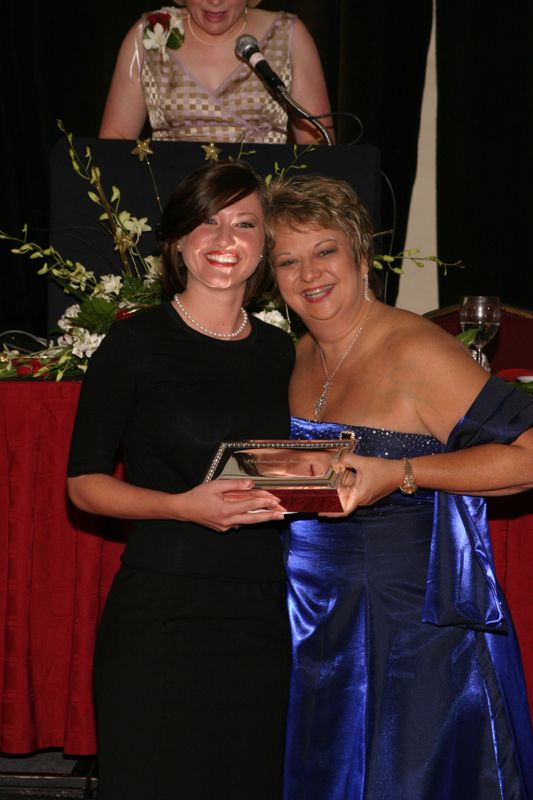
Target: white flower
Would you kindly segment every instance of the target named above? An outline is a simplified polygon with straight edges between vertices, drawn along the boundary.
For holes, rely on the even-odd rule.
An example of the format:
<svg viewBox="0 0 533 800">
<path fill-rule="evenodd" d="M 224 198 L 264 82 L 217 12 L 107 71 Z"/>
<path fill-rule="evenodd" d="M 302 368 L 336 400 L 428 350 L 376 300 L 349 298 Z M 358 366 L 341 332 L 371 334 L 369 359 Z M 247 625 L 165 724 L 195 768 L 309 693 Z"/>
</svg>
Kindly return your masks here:
<svg viewBox="0 0 533 800">
<path fill-rule="evenodd" d="M 161 48 L 165 48 L 169 33 L 169 31 L 166 31 L 160 23 L 156 23 L 152 31 L 148 26 L 145 30 L 143 40 L 144 47 L 148 50 L 156 50 Z"/>
<path fill-rule="evenodd" d="M 146 256 L 145 261 L 149 268 L 147 273 L 142 282 L 147 286 L 151 285 L 160 279 L 163 271 L 162 256 Z"/>
<path fill-rule="evenodd" d="M 81 309 L 79 304 L 74 304 L 70 306 L 64 311 L 63 317 L 64 316 L 71 319 L 75 319 L 78 315 Z"/>
<path fill-rule="evenodd" d="M 81 309 L 79 304 L 73 304 L 66 309 L 61 317 L 58 321 L 57 324 L 60 329 L 66 331 L 70 330 L 74 324 L 74 322 L 78 315 Z"/>
<path fill-rule="evenodd" d="M 276 326 L 289 333 L 289 321 L 277 310 L 263 310 L 263 311 L 254 313 L 254 316 L 269 324 Z"/>
<path fill-rule="evenodd" d="M 57 341 L 58 346 L 65 347 L 70 347 L 75 341 L 74 337 L 71 333 L 67 333 L 57 338 L 59 339 Z"/>
<path fill-rule="evenodd" d="M 58 338 L 57 344 L 61 347 L 71 348 L 73 355 L 82 358 L 90 358 L 96 350 L 103 339 L 105 335 L 95 334 L 91 334 L 86 328 L 73 327 L 68 333 Z"/>
<path fill-rule="evenodd" d="M 152 230 L 151 226 L 147 224 L 148 220 L 147 216 L 139 219 L 131 215 L 128 219 L 124 220 L 123 224 L 126 229 L 129 232 L 139 238 L 143 232 L 151 231 Z"/>
<path fill-rule="evenodd" d="M 15 349 L 10 349 L 4 343 L 4 347 L 2 351 L 0 351 L 0 374 L 3 372 L 7 373 L 11 371 L 15 368 L 13 364 L 13 360 L 20 355 L 19 351 Z"/>
<path fill-rule="evenodd" d="M 114 294 L 119 295 L 123 285 L 123 280 L 121 276 L 116 274 L 109 274 L 107 275 L 102 275 L 99 282 L 93 291 L 93 296 L 103 296 L 105 297 Z"/>
</svg>

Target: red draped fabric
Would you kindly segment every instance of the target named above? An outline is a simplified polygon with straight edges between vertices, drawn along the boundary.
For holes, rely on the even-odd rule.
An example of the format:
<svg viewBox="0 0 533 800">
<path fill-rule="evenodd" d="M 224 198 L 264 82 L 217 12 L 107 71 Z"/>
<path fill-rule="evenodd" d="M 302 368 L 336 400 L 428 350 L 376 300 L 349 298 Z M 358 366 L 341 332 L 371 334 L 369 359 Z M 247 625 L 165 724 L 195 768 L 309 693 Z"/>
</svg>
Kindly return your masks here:
<svg viewBox="0 0 533 800">
<path fill-rule="evenodd" d="M 42 748 L 61 747 L 67 753 L 79 755 L 96 753 L 91 669 L 95 632 L 111 580 L 118 566 L 123 543 L 111 538 L 121 525 L 78 512 L 66 499 L 65 477 L 70 439 L 80 386 L 78 382 L 49 383 L 1 382 L 0 390 L 0 753 L 26 753 Z"/>
<path fill-rule="evenodd" d="M 519 495 L 489 499 L 488 504 L 491 536 L 498 579 L 506 596 L 511 611 L 521 650 L 528 692 L 531 713 L 533 719 L 533 581 L 531 576 L 533 561 L 533 490 Z"/>
<path fill-rule="evenodd" d="M 120 523 L 83 514 L 69 505 L 65 490 L 66 463 L 80 383 L 20 382 L 0 382 L 0 752 L 21 754 L 44 748 L 62 748 L 68 754 L 87 755 L 96 753 L 91 670 L 95 634 L 102 608 L 123 547 L 123 530 Z M 530 574 L 533 557 L 533 493 L 490 502 L 491 524 L 498 573 L 513 612 L 533 700 L 533 589 Z"/>
</svg>

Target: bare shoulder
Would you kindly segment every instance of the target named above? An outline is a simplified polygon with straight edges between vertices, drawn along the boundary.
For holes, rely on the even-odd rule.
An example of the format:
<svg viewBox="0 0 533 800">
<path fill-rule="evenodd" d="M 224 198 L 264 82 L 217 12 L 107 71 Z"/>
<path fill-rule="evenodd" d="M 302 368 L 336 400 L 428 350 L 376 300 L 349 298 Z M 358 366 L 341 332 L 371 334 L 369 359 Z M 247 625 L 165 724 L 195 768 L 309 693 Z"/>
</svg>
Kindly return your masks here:
<svg viewBox="0 0 533 800">
<path fill-rule="evenodd" d="M 430 320 L 412 312 L 387 306 L 381 306 L 381 328 L 382 335 L 386 336 L 396 359 L 412 363 L 413 359 L 423 358 L 430 353 L 434 356 L 438 353 L 448 353 L 450 357 L 456 356 L 462 359 L 465 356 L 469 357 L 467 350 L 456 338 Z"/>
<path fill-rule="evenodd" d="M 314 50 L 316 47 L 314 40 L 310 32 L 302 20 L 297 16 L 294 21 L 293 35 L 295 47 L 306 46 L 311 46 Z"/>
<path fill-rule="evenodd" d="M 148 23 L 146 21 L 146 16 L 143 16 L 136 20 L 136 21 L 127 32 L 123 40 L 123 44 L 129 45 L 133 45 L 134 43 L 141 34 L 144 26 Z"/>
<path fill-rule="evenodd" d="M 387 343 L 386 364 L 401 385 L 406 396 L 411 398 L 412 406 L 417 409 L 420 418 L 428 429 L 444 442 L 455 422 L 465 413 L 481 390 L 488 378 L 487 372 L 477 365 L 468 350 L 454 337 L 429 320 L 407 311 L 387 307 L 382 313 L 381 344 Z"/>
<path fill-rule="evenodd" d="M 276 12 L 258 8 L 250 8 L 248 11 L 248 23 L 246 32 L 252 32 L 258 39 L 262 38 L 272 25 L 279 12 Z"/>
</svg>

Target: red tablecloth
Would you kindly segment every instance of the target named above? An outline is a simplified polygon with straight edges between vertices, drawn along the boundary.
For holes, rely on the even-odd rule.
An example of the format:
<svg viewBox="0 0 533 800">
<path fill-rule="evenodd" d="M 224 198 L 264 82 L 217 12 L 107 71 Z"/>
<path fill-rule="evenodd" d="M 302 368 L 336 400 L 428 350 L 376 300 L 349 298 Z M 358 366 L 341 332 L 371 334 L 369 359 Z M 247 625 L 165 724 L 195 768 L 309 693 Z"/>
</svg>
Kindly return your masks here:
<svg viewBox="0 0 533 800">
<path fill-rule="evenodd" d="M 60 747 L 68 754 L 80 755 L 96 753 L 91 668 L 95 633 L 105 598 L 123 548 L 123 530 L 120 523 L 83 514 L 72 507 L 66 498 L 65 479 L 68 450 L 80 383 L 0 382 L 0 665 L 0 752 L 23 754 L 42 748 Z M 533 583 L 530 576 L 533 559 L 533 492 L 490 501 L 491 525 L 498 575 L 510 603 L 521 644 L 530 693 L 533 700 Z"/>
<path fill-rule="evenodd" d="M 0 382 L 0 665 L 0 753 L 28 753 L 36 749 L 59 747 L 69 754 L 92 754 L 96 752 L 91 669 L 95 632 L 111 580 L 118 566 L 124 542 L 111 538 L 120 532 L 120 524 L 78 512 L 66 499 L 65 478 L 70 439 L 80 386 L 78 382 L 49 383 Z"/>
</svg>

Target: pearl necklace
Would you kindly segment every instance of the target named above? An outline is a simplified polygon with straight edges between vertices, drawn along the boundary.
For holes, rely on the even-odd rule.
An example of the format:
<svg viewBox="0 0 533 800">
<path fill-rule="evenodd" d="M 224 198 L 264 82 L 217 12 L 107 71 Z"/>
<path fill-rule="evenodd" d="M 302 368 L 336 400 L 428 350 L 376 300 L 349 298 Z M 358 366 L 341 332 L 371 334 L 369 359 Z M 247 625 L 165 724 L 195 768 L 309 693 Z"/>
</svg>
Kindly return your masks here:
<svg viewBox="0 0 533 800">
<path fill-rule="evenodd" d="M 218 339 L 229 339 L 237 337 L 242 333 L 249 320 L 248 315 L 244 308 L 240 309 L 243 319 L 238 328 L 231 332 L 227 333 L 214 331 L 204 326 L 192 317 L 183 306 L 179 294 L 175 294 L 172 298 L 186 319 L 202 332 Z"/>
<path fill-rule="evenodd" d="M 239 31 L 230 38 L 219 42 L 208 42 L 199 37 L 194 31 L 191 24 L 191 17 L 189 12 L 187 15 L 187 22 L 189 30 L 192 35 L 196 40 L 204 45 L 209 46 L 222 46 L 229 43 L 234 41 L 236 37 L 243 33 L 246 27 L 247 22 L 248 10 L 246 6 L 244 9 L 244 20 L 242 25 Z"/>
<path fill-rule="evenodd" d="M 326 406 L 328 393 L 337 372 L 354 345 L 373 312 L 376 303 L 374 303 L 367 317 L 352 337 L 347 347 L 341 356 L 331 374 L 328 371 L 323 351 L 320 346 L 319 349 L 323 367 L 326 377 L 321 393 L 318 399 L 314 404 L 314 413 L 315 421 L 318 421 L 319 416 Z"/>
</svg>

